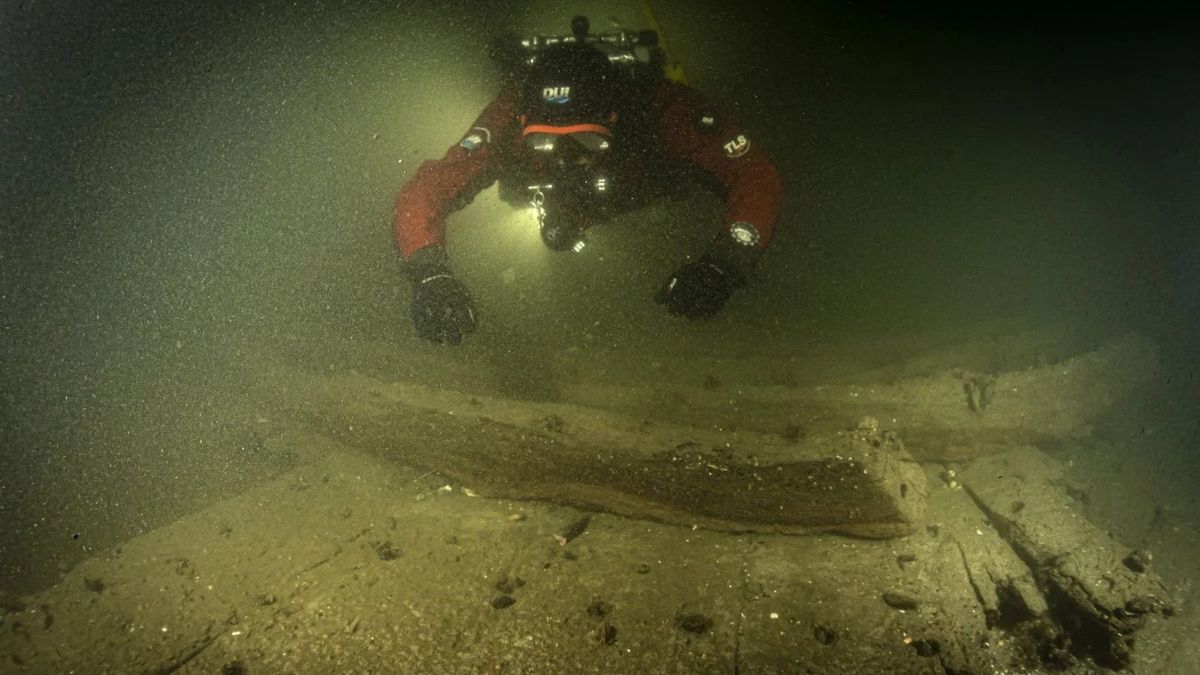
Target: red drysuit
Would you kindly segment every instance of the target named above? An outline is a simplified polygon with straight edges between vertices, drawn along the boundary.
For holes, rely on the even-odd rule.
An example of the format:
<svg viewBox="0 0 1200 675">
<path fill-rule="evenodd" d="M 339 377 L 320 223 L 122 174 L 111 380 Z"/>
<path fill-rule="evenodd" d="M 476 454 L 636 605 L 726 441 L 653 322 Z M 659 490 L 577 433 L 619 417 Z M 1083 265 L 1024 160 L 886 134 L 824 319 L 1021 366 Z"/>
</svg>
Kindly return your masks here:
<svg viewBox="0 0 1200 675">
<path fill-rule="evenodd" d="M 613 125 L 611 158 L 606 166 L 613 188 L 613 205 L 632 209 L 684 184 L 706 183 L 724 197 L 726 207 L 720 239 L 728 239 L 731 233 L 742 243 L 752 243 L 759 251 L 768 244 L 782 200 L 779 173 L 760 146 L 734 122 L 718 114 L 698 92 L 687 86 L 664 78 L 641 91 L 635 106 L 625 102 L 621 116 Z M 397 247 L 405 259 L 427 246 L 444 244 L 445 217 L 470 202 L 479 191 L 510 175 L 526 176 L 530 173 L 531 151 L 525 145 L 521 129 L 526 121 L 518 108 L 519 88 L 511 83 L 484 110 L 461 141 L 449 149 L 441 159 L 425 161 L 398 194 L 393 211 Z M 589 226 L 606 214 L 582 214 Z"/>
</svg>

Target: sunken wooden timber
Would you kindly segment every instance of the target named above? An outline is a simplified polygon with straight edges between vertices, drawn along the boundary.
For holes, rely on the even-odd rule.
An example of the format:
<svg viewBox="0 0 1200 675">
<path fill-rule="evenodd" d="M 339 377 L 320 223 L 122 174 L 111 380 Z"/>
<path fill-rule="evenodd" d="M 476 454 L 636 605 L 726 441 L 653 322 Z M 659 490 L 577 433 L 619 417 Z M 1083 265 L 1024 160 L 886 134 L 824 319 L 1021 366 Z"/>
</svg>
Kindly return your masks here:
<svg viewBox="0 0 1200 675">
<path fill-rule="evenodd" d="M 798 433 L 822 434 L 852 426 L 862 416 L 873 416 L 904 439 L 907 449 L 919 461 L 960 461 L 1022 445 L 1050 445 L 1090 435 L 1097 424 L 1103 424 L 1114 405 L 1159 375 L 1159 347 L 1145 336 L 1130 334 L 1109 341 L 1092 350 L 1050 363 L 999 371 L 973 371 L 931 363 L 916 363 L 902 374 L 886 370 L 850 381 L 801 386 L 723 384 L 715 380 L 689 387 L 598 386 L 593 383 L 561 386 L 563 396 L 577 402 L 620 411 L 653 410 L 658 417 L 683 425 L 716 424 L 785 435 Z"/>
<path fill-rule="evenodd" d="M 316 430 L 341 442 L 446 476 L 478 494 L 495 497 L 554 501 L 640 518 L 733 531 L 796 533 L 832 531 L 868 537 L 892 537 L 912 533 L 923 517 L 926 487 L 924 474 L 895 435 L 880 430 L 876 421 L 867 418 L 855 429 L 791 440 L 759 432 L 683 427 L 575 405 L 494 399 L 405 383 L 390 383 L 358 374 L 315 376 L 291 373 L 291 407 Z"/>
<path fill-rule="evenodd" d="M 1064 465 L 1033 448 L 1018 448 L 973 462 L 956 476 L 991 524 L 1025 564 L 1045 599 L 1038 599 L 1028 576 L 1010 571 L 1021 567 L 1005 559 L 1000 575 L 989 569 L 983 574 L 972 573 L 972 579 L 992 579 L 998 587 L 1019 598 L 1022 609 L 1030 618 L 1053 618 L 1062 631 L 1047 635 L 1048 647 L 1090 656 L 1102 665 L 1120 669 L 1130 664 L 1135 635 L 1150 614 L 1173 614 L 1163 582 L 1150 567 L 1150 554 L 1127 548 L 1087 520 L 1080 502 L 1071 495 Z M 985 599 L 984 607 L 997 604 Z"/>
<path fill-rule="evenodd" d="M 541 403 L 479 396 L 355 374 L 309 375 L 293 372 L 289 404 L 326 434 L 408 464 L 443 473 L 484 495 L 552 500 L 638 517 L 731 530 L 786 532 L 838 531 L 867 536 L 895 536 L 911 532 L 924 509 L 924 481 L 912 460 L 967 459 L 1010 448 L 1088 435 L 1118 401 L 1154 375 L 1158 352 L 1152 341 L 1132 334 L 1050 365 L 986 374 L 955 370 L 886 381 L 795 387 L 698 386 L 644 388 L 561 383 L 559 396 L 574 403 Z M 860 419 L 880 420 L 852 432 Z M 906 444 L 880 430 L 897 431 Z"/>
</svg>

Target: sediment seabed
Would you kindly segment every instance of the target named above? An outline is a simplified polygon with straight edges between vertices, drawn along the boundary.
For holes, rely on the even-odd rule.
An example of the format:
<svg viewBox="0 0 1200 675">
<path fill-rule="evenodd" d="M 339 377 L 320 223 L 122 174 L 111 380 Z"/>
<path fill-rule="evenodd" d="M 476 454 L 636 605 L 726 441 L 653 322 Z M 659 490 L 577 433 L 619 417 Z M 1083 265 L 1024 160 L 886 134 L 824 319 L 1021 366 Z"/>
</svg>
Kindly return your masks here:
<svg viewBox="0 0 1200 675">
<path fill-rule="evenodd" d="M 815 672 L 830 673 L 1029 672 L 1065 668 L 1093 660 L 1116 668 L 1138 663 L 1137 636 L 1161 628 L 1172 606 L 1152 568 L 1082 520 L 1055 481 L 1054 462 L 1030 449 L 990 458 L 976 470 L 989 476 L 997 465 L 1023 472 L 1015 493 L 965 468 L 961 488 L 933 479 L 927 521 L 918 533 L 888 541 L 835 536 L 744 535 L 655 523 L 547 504 L 472 497 L 473 489 L 326 444 L 328 454 L 266 486 L 144 535 L 73 569 L 60 584 L 32 597 L 6 600 L 0 648 L 11 672 L 486 672 L 505 667 L 517 672 Z M 992 488 L 1005 495 L 990 515 Z M 313 443 L 299 435 L 285 442 Z"/>
<path fill-rule="evenodd" d="M 1159 673 L 1184 617 L 1157 574 L 1149 551 L 1131 550 L 1088 522 L 1061 463 L 1030 446 L 989 444 L 968 462 L 916 465 L 900 434 L 874 416 L 852 419 L 838 431 L 767 441 L 761 431 L 732 436 L 660 423 L 646 425 L 596 410 L 429 394 L 413 409 L 406 386 L 341 376 L 315 379 L 282 405 L 308 422 L 266 441 L 303 462 L 269 484 L 148 533 L 76 567 L 57 585 L 31 597 L 3 599 L 0 655 L 14 672 L 291 672 L 894 673 L 1084 672 L 1099 667 Z M 548 462 L 502 473 L 495 461 L 470 460 L 504 446 L 612 470 L 577 473 L 568 488 L 515 501 L 510 495 L 549 485 L 565 475 Z M 798 515 L 782 518 L 770 508 L 775 491 L 751 487 L 792 464 L 813 469 L 827 495 L 789 503 Z M 867 518 L 846 509 L 820 514 L 814 504 L 847 505 L 840 495 L 881 486 L 896 490 Z M 694 498 L 693 489 L 707 480 L 731 495 L 740 483 L 752 496 L 732 503 L 732 514 Z M 461 448 L 449 457 L 413 445 L 423 425 L 439 429 Z M 893 525 L 844 536 L 828 532 L 880 520 L 890 507 Z M 398 434 L 382 436 L 376 421 L 391 414 Z M 650 519 L 629 517 L 641 506 L 658 504 Z M 955 405 L 968 406 L 968 390 L 956 384 Z M 663 442 L 636 456 L 640 438 Z"/>
</svg>

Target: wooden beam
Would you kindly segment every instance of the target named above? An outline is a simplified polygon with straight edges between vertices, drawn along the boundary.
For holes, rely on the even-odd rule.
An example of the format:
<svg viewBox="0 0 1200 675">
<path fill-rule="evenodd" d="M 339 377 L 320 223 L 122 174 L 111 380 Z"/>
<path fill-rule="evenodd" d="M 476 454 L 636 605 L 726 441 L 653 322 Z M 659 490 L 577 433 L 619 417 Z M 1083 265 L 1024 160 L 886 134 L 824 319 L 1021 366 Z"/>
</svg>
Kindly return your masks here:
<svg viewBox="0 0 1200 675">
<path fill-rule="evenodd" d="M 1124 668 L 1130 664 L 1135 633 L 1143 626 L 1146 616 L 1154 613 L 1173 614 L 1166 589 L 1157 574 L 1149 566 L 1149 554 L 1126 548 L 1087 520 L 1078 503 L 1065 491 L 1065 466 L 1033 448 L 1018 448 L 973 462 L 957 474 L 965 488 L 996 529 L 1032 571 L 1054 614 L 1071 641 L 1070 651 L 1089 654 L 1097 663 L 1110 668 Z"/>
<path fill-rule="evenodd" d="M 924 474 L 895 435 L 880 429 L 877 421 L 865 420 L 857 429 L 791 440 L 760 432 L 684 427 L 577 405 L 495 399 L 400 382 L 387 382 L 355 373 L 313 377 L 295 371 L 278 375 L 289 383 L 288 405 L 317 432 L 401 463 L 444 474 L 481 495 L 560 502 L 645 519 L 731 531 L 798 533 L 834 531 L 868 537 L 892 537 L 911 533 L 923 517 L 926 490 Z"/>
</svg>

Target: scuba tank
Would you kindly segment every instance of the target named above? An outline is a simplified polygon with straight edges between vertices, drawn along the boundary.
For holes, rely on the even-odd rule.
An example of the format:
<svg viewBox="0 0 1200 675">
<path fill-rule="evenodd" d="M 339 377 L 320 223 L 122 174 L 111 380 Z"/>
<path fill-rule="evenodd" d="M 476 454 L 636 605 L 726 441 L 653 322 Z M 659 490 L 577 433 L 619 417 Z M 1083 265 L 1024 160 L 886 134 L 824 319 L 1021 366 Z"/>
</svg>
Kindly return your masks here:
<svg viewBox="0 0 1200 675">
<path fill-rule="evenodd" d="M 666 62 L 665 52 L 660 48 L 658 32 L 653 30 L 628 31 L 620 30 L 594 34 L 589 33 L 591 21 L 585 16 L 576 16 L 571 20 L 571 35 L 535 35 L 524 39 L 508 35 L 494 39 L 488 49 L 489 56 L 507 78 L 520 80 L 531 67 L 537 65 L 540 55 L 547 47 L 565 44 L 585 44 L 602 52 L 617 69 L 632 79 L 658 78 L 663 76 Z"/>
</svg>

